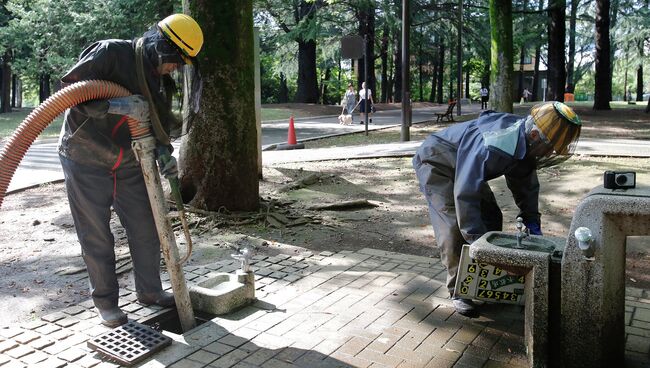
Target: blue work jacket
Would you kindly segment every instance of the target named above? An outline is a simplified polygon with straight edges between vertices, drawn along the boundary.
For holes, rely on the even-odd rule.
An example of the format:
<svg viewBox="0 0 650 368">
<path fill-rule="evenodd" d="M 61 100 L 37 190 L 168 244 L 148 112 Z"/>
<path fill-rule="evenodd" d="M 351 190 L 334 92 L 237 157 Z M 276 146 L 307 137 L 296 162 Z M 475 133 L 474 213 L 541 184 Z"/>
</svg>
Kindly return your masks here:
<svg viewBox="0 0 650 368">
<path fill-rule="evenodd" d="M 453 125 L 439 132 L 431 134 L 417 150 L 413 161 L 422 191 L 426 196 L 440 195 L 451 200 L 455 207 L 458 225 L 465 240 L 471 243 L 487 231 L 481 217 L 481 188 L 491 180 L 503 175 L 525 222 L 539 224 L 540 218 L 538 207 L 539 185 L 534 158 L 526 156 L 527 146 L 526 142 L 524 118 L 516 115 L 491 111 L 485 111 L 477 119 Z"/>
</svg>

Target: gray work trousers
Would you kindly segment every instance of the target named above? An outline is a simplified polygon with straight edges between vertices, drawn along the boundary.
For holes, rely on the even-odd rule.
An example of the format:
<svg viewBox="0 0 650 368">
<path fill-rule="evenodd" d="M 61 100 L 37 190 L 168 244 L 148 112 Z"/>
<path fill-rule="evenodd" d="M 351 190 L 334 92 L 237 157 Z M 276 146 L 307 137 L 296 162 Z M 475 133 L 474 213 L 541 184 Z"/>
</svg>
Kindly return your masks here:
<svg viewBox="0 0 650 368">
<path fill-rule="evenodd" d="M 446 285 L 451 297 L 454 292 L 462 246 L 468 243 L 464 238 L 459 228 L 455 202 L 453 173 L 446 168 L 436 168 L 428 164 L 420 163 L 420 165 L 416 170 L 420 184 L 420 188 L 427 200 L 430 219 L 434 232 L 437 245 L 439 249 L 442 264 L 446 267 L 447 271 Z M 481 218 L 488 231 L 502 231 L 502 213 L 488 184 L 486 182 L 481 189 Z M 436 183 L 433 187 L 430 183 Z"/>
<path fill-rule="evenodd" d="M 82 256 L 87 267 L 90 284 L 90 292 L 96 307 L 106 309 L 118 306 L 119 287 L 117 279 L 114 237 L 109 226 L 112 205 L 126 231 L 134 272 L 135 286 L 137 293 L 150 293 L 162 291 L 160 276 L 160 244 L 140 167 L 120 168 L 113 173 L 109 171 L 79 164 L 60 155 L 71 212 L 82 251 Z"/>
</svg>

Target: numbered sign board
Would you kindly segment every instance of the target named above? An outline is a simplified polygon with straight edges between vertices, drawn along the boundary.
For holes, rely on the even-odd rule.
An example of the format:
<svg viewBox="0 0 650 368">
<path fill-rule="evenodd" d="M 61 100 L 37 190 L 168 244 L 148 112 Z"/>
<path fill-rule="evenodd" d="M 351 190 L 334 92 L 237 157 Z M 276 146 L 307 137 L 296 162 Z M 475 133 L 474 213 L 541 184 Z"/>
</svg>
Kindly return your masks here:
<svg viewBox="0 0 650 368">
<path fill-rule="evenodd" d="M 524 285 L 525 277 L 522 275 L 513 275 L 495 266 L 487 264 L 477 263 L 470 258 L 469 253 L 469 245 L 464 245 L 462 249 L 460 263 L 455 288 L 454 296 L 462 298 L 482 300 L 486 301 L 513 304 L 524 305 Z"/>
</svg>

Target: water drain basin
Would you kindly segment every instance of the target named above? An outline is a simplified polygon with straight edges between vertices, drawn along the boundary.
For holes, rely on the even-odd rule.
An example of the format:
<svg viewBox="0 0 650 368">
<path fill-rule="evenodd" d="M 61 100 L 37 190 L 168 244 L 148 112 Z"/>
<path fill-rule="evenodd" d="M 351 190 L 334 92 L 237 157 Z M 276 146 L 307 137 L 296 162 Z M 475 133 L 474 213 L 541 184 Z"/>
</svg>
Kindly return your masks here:
<svg viewBox="0 0 650 368">
<path fill-rule="evenodd" d="M 129 321 L 128 323 L 111 330 L 87 342 L 88 347 L 106 357 L 117 362 L 122 365 L 131 366 L 145 359 L 158 351 L 171 344 L 172 340 L 168 337 L 150 327 L 134 321 Z"/>
</svg>

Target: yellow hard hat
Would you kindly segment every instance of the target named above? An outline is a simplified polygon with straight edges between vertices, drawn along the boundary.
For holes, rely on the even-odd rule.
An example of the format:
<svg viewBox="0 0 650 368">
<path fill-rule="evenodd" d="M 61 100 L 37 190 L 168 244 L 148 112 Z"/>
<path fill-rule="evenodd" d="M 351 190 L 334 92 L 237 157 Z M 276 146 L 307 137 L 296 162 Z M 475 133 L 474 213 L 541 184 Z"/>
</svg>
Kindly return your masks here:
<svg viewBox="0 0 650 368">
<path fill-rule="evenodd" d="M 561 102 L 548 102 L 536 105 L 531 110 L 531 115 L 534 119 L 534 123 L 543 134 L 548 141 L 547 143 L 552 146 L 556 154 L 561 155 L 570 155 L 574 149 L 580 135 L 581 127 L 581 121 L 577 114 L 568 106 Z"/>
<path fill-rule="evenodd" d="M 187 64 L 192 64 L 192 59 L 197 56 L 203 44 L 204 40 L 203 34 L 201 29 L 197 22 L 191 17 L 185 14 L 173 14 L 160 21 L 158 27 L 166 38 L 179 49 L 182 57 Z"/>
</svg>

